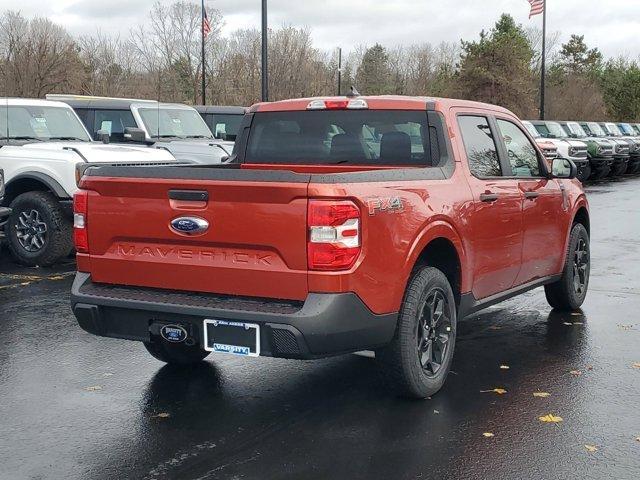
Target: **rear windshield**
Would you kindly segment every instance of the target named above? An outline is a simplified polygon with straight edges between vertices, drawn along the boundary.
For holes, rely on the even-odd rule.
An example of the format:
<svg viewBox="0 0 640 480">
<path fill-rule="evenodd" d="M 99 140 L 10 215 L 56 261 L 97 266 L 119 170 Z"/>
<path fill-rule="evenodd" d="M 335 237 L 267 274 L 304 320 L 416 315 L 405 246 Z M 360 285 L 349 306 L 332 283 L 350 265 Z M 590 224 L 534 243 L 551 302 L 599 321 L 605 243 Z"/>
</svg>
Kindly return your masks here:
<svg viewBox="0 0 640 480">
<path fill-rule="evenodd" d="M 430 135 L 426 111 L 377 110 L 341 110 L 337 111 L 268 112 L 256 113 L 252 123 L 245 158 L 245 163 L 280 164 L 335 164 L 431 166 Z"/>
</svg>

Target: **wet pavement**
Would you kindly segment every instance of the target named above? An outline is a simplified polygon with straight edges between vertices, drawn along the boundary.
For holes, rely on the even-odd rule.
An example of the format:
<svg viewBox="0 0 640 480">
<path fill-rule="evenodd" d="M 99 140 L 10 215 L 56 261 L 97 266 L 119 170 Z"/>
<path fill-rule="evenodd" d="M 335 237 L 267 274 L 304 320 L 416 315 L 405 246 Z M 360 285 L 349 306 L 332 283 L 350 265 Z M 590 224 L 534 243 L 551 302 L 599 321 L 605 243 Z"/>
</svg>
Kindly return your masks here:
<svg viewBox="0 0 640 480">
<path fill-rule="evenodd" d="M 211 356 L 203 366 L 187 370 L 164 367 L 136 343 L 94 337 L 79 330 L 68 306 L 74 265 L 70 263 L 51 270 L 19 268 L 7 262 L 7 251 L 0 252 L 0 477 L 4 479 L 475 479 L 640 479 L 640 336 L 640 177 L 590 187 L 592 226 L 592 284 L 582 314 L 555 314 L 548 306 L 540 289 L 475 315 L 461 323 L 453 370 L 443 391 L 428 401 L 406 401 L 386 393 L 372 359 L 353 355 L 311 362 Z M 543 423 L 538 418 L 551 413 L 564 419 L 559 423 Z M 534 396 L 534 392 L 550 393 L 548 397 Z M 486 392 L 498 388 L 507 393 Z"/>
</svg>

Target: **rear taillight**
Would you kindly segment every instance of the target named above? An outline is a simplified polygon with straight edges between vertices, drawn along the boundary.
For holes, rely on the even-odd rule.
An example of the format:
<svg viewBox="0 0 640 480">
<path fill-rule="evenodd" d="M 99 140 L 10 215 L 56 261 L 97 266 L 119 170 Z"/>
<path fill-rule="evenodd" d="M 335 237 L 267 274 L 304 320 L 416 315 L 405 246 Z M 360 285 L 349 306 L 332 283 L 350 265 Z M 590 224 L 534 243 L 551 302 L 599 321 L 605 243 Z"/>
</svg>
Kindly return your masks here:
<svg viewBox="0 0 640 480">
<path fill-rule="evenodd" d="M 361 252 L 360 227 L 360 209 L 351 201 L 310 200 L 308 207 L 308 224 L 309 228 L 308 249 L 308 266 L 310 270 L 331 271 L 348 270 L 354 265 Z"/>
<path fill-rule="evenodd" d="M 81 190 L 74 194 L 73 208 L 74 216 L 74 242 L 77 253 L 88 253 L 89 249 L 88 240 L 87 228 L 88 200 L 88 192 Z"/>
</svg>

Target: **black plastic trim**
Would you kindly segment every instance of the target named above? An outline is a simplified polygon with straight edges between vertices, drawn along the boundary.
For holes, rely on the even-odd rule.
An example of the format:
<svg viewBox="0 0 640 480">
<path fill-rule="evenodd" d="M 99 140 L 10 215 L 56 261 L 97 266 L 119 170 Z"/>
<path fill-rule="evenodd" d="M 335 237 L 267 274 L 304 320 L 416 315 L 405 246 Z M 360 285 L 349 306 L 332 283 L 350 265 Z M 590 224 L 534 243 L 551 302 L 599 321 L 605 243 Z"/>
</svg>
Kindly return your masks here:
<svg viewBox="0 0 640 480">
<path fill-rule="evenodd" d="M 60 184 L 53 178 L 45 174 L 38 172 L 31 172 L 27 173 L 21 174 L 11 179 L 5 186 L 7 191 L 11 191 L 11 186 L 16 182 L 23 179 L 37 180 L 41 182 L 59 198 L 67 199 L 71 197 Z"/>
<path fill-rule="evenodd" d="M 207 191 L 185 190 L 170 190 L 168 194 L 169 199 L 173 200 L 184 201 L 209 201 L 209 195 Z"/>
<path fill-rule="evenodd" d="M 472 292 L 462 294 L 458 312 L 458 318 L 461 319 L 476 312 L 534 289 L 557 281 L 563 276 L 560 274 L 541 278 L 528 283 L 514 287 L 504 292 L 499 293 L 492 296 L 477 300 Z"/>
<path fill-rule="evenodd" d="M 224 308 L 210 308 L 199 306 L 126 298 L 118 298 L 118 295 L 102 296 L 83 292 L 85 285 L 92 284 L 90 274 L 79 272 L 72 286 L 71 300 L 72 308 L 80 326 L 88 332 L 100 336 L 145 341 L 149 341 L 149 324 L 156 321 L 174 321 L 191 325 L 201 330 L 204 319 L 208 318 L 255 323 L 264 327 L 261 336 L 266 347 L 265 356 L 278 354 L 270 349 L 269 329 L 278 328 L 288 330 L 294 334 L 300 347 L 299 353 L 280 355 L 286 358 L 317 358 L 364 350 L 374 349 L 388 344 L 394 336 L 398 316 L 397 312 L 378 316 L 371 311 L 355 293 L 326 294 L 310 293 L 299 310 L 285 313 L 275 313 L 271 311 L 253 311 Z"/>
</svg>

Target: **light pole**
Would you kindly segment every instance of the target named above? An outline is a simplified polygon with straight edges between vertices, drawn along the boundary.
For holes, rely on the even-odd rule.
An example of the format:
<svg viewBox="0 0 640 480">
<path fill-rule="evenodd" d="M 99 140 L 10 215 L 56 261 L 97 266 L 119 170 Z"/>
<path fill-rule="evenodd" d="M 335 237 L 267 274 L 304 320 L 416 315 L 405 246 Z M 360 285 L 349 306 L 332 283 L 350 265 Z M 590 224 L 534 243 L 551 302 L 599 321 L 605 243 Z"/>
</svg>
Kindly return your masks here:
<svg viewBox="0 0 640 480">
<path fill-rule="evenodd" d="M 268 38 L 267 3 L 267 0 L 262 0 L 262 70 L 262 101 L 268 101 Z"/>
</svg>

